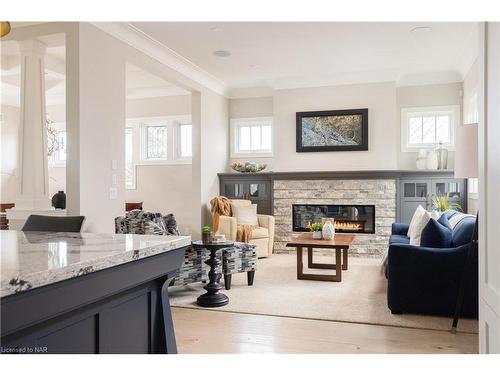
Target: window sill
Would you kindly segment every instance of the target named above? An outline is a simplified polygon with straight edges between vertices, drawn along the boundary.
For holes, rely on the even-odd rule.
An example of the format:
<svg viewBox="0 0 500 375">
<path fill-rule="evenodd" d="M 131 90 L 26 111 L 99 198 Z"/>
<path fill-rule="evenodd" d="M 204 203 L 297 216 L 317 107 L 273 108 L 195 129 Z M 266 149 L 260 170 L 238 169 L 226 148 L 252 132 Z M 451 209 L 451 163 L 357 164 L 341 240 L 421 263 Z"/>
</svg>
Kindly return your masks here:
<svg viewBox="0 0 500 375">
<path fill-rule="evenodd" d="M 245 153 L 241 152 L 243 153 L 231 153 L 230 157 L 233 158 L 270 158 L 274 157 L 273 152 L 259 152 L 249 153 Z"/>
<path fill-rule="evenodd" d="M 434 150 L 440 146 L 438 145 L 423 145 L 419 146 L 415 146 L 417 147 L 411 146 L 404 146 L 401 148 L 401 152 L 406 153 L 418 153 L 420 149 L 430 150 Z M 449 151 L 454 152 L 455 150 L 455 146 L 453 145 L 447 145 L 443 144 L 443 147 Z"/>
<path fill-rule="evenodd" d="M 62 168 L 66 167 L 66 163 L 64 162 L 60 162 L 62 163 L 48 163 L 48 168 Z"/>
<path fill-rule="evenodd" d="M 174 160 L 170 160 L 152 161 L 142 161 L 134 165 L 139 166 L 145 166 L 166 165 L 188 165 L 192 164 L 192 159 L 178 159 Z"/>
</svg>

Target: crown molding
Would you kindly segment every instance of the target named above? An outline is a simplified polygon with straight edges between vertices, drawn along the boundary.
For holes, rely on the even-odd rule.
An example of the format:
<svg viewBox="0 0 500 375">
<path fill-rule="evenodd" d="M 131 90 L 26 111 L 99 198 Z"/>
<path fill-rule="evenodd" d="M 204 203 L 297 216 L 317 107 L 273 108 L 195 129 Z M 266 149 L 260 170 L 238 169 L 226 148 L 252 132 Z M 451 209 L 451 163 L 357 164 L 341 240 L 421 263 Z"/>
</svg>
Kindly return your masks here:
<svg viewBox="0 0 500 375">
<path fill-rule="evenodd" d="M 129 23 L 123 22 L 89 22 L 94 26 L 147 55 L 201 85 L 223 96 L 227 96 L 227 87 L 223 82 L 165 45 Z"/>
</svg>

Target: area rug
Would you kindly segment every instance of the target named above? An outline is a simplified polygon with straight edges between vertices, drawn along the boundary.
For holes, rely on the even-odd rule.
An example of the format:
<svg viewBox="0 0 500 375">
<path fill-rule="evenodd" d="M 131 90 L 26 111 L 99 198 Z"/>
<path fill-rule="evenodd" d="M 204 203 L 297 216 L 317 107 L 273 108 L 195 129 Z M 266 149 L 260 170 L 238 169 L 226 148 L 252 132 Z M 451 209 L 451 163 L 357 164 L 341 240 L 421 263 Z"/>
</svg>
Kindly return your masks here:
<svg viewBox="0 0 500 375">
<path fill-rule="evenodd" d="M 246 274 L 233 274 L 232 287 L 229 291 L 221 290 L 231 299 L 228 305 L 214 310 L 221 311 L 323 320 L 441 330 L 450 330 L 452 322 L 451 318 L 407 314 L 393 315 L 387 307 L 386 295 L 387 281 L 380 271 L 380 259 L 355 257 L 349 257 L 349 269 L 342 272 L 342 283 L 320 281 L 296 280 L 296 256 L 292 254 L 273 254 L 270 258 L 259 259 L 253 287 L 246 285 Z M 169 288 L 172 306 L 179 307 L 204 309 L 195 304 L 197 296 L 205 292 L 201 283 L 180 287 Z M 460 332 L 478 333 L 478 320 L 461 319 L 458 326 Z M 333 263 L 332 258 L 317 255 L 314 262 Z M 325 270 L 307 270 L 312 273 L 325 272 Z"/>
</svg>

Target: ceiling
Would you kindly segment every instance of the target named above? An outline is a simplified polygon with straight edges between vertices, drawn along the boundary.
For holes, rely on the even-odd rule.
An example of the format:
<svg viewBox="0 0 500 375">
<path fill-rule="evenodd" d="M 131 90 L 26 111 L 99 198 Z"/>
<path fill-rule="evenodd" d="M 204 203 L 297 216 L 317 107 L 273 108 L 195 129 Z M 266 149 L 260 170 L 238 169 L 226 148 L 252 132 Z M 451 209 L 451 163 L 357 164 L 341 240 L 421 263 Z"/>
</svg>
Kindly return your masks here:
<svg viewBox="0 0 500 375">
<path fill-rule="evenodd" d="M 131 25 L 174 51 L 211 75 L 223 81 L 229 89 L 249 87 L 267 87 L 273 89 L 384 81 L 394 81 L 401 85 L 453 82 L 461 81 L 477 55 L 477 25 L 473 23 L 428 23 L 284 22 L 216 22 L 133 22 Z M 433 29 L 428 32 L 409 32 L 417 26 L 429 26 Z M 226 50 L 232 54 L 228 57 L 217 57 L 212 54 L 218 50 Z"/>
<path fill-rule="evenodd" d="M 46 101 L 47 105 L 59 105 L 65 103 L 65 72 L 66 68 L 65 57 L 65 39 L 64 34 L 52 34 L 35 38 L 47 46 L 45 58 L 45 75 Z M 166 96 L 189 95 L 190 92 L 176 86 L 132 64 L 126 64 L 126 81 L 127 99 L 136 99 Z M 0 88 L 1 92 L 0 103 L 20 107 L 20 56 L 18 42 L 14 40 L 2 41 L 1 48 Z"/>
<path fill-rule="evenodd" d="M 128 63 L 126 65 L 126 90 L 127 99 L 135 99 L 157 97 L 168 96 L 189 95 L 190 92 L 172 84 L 159 77 L 148 72 L 132 64 Z"/>
</svg>

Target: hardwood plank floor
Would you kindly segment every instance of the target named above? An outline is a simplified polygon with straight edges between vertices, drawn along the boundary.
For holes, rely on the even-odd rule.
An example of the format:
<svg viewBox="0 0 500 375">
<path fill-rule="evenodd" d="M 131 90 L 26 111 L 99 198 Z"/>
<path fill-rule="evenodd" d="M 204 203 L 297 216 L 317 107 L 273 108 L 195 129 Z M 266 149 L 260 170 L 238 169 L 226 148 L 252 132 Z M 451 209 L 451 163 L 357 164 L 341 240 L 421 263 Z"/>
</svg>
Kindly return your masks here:
<svg viewBox="0 0 500 375">
<path fill-rule="evenodd" d="M 453 333 L 442 331 L 349 323 L 246 314 L 184 308 L 172 308 L 178 350 L 179 354 L 223 354 L 254 353 L 337 354 L 360 353 L 433 353 L 439 354 L 454 353 L 478 353 L 478 334 Z"/>
</svg>

